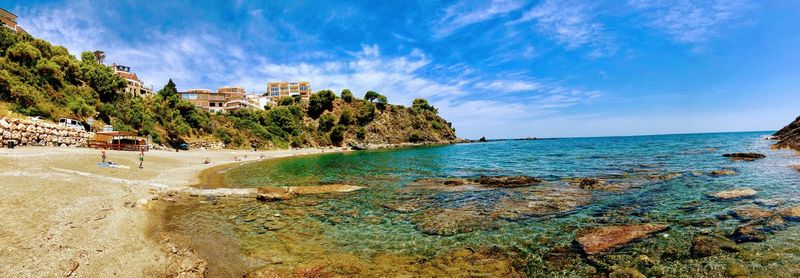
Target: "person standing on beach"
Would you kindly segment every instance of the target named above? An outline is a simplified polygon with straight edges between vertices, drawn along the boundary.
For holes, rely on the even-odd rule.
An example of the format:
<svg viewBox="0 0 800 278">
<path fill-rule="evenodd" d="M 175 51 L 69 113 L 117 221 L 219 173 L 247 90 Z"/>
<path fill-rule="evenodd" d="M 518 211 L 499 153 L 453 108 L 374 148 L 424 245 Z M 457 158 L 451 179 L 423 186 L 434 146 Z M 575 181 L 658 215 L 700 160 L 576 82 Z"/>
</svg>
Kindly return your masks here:
<svg viewBox="0 0 800 278">
<path fill-rule="evenodd" d="M 101 151 L 102 164 L 103 163 L 105 163 L 107 158 L 105 149 Z"/>
<path fill-rule="evenodd" d="M 144 150 L 141 150 L 139 157 L 139 169 L 143 169 L 144 154 Z"/>
</svg>

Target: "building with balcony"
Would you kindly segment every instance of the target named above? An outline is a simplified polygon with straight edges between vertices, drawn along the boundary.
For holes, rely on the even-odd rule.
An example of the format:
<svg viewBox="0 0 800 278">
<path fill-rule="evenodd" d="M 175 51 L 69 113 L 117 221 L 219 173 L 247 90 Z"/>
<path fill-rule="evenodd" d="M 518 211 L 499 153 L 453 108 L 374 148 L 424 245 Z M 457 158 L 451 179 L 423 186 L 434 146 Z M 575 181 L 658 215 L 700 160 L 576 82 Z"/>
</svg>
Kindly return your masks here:
<svg viewBox="0 0 800 278">
<path fill-rule="evenodd" d="M 267 82 L 267 90 L 265 96 L 269 97 L 273 103 L 277 103 L 277 99 L 282 97 L 293 96 L 291 97 L 298 96 L 304 100 L 308 100 L 311 94 L 311 87 L 309 83 L 310 82 L 303 81 L 299 82 Z"/>
<path fill-rule="evenodd" d="M 2 27 L 7 28 L 15 32 L 17 32 L 28 33 L 18 25 L 16 21 L 17 17 L 16 15 L 4 9 L 0 8 L 0 22 L 2 23 Z"/>
<path fill-rule="evenodd" d="M 241 87 L 230 87 L 226 86 L 221 88 L 220 88 L 215 92 L 209 89 L 191 89 L 184 92 L 179 92 L 181 98 L 192 103 L 197 107 L 207 110 L 212 113 L 217 112 L 223 112 L 229 110 L 244 109 L 257 109 L 260 107 L 256 104 L 248 101 L 245 90 Z"/>
<path fill-rule="evenodd" d="M 146 87 L 145 85 L 138 77 L 135 73 L 130 72 L 130 67 L 125 66 L 121 65 L 112 64 L 111 67 L 114 73 L 126 80 L 127 84 L 125 92 L 134 96 L 140 97 L 145 96 L 153 96 L 153 91 L 152 87 Z"/>
</svg>

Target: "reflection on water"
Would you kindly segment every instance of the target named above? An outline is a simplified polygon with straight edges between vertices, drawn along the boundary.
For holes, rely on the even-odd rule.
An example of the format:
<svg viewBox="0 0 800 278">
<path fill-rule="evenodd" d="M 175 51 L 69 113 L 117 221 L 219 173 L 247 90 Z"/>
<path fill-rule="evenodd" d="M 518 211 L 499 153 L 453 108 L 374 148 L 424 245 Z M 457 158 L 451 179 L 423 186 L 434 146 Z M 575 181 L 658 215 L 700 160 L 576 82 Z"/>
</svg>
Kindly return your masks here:
<svg viewBox="0 0 800 278">
<path fill-rule="evenodd" d="M 224 173 L 227 187 L 299 186 L 340 183 L 364 186 L 364 190 L 348 193 L 298 196 L 283 202 L 259 203 L 252 199 L 221 198 L 213 201 L 190 198 L 168 206 L 165 228 L 182 236 L 210 260 L 210 274 L 224 275 L 237 272 L 265 275 L 343 275 L 386 276 L 409 275 L 452 276 L 456 274 L 499 276 L 582 276 L 614 272 L 639 272 L 649 276 L 715 276 L 742 275 L 797 276 L 800 251 L 797 237 L 800 225 L 790 221 L 780 225 L 761 225 L 757 231 L 767 235 L 764 242 L 742 243 L 707 257 L 696 254 L 704 235 L 726 241 L 738 226 L 757 221 L 730 216 L 731 209 L 752 205 L 770 212 L 800 203 L 800 173 L 789 166 L 800 161 L 792 152 L 768 150 L 771 142 L 761 139 L 769 133 L 760 132 L 493 142 L 384 151 L 333 154 L 266 161 L 235 168 Z M 637 223 L 668 223 L 670 230 L 604 253 L 586 256 L 573 243 L 577 234 L 589 227 Z M 445 189 L 420 184 L 418 180 L 436 178 L 472 178 L 483 175 L 492 176 L 526 175 L 546 180 L 542 184 L 518 188 L 487 188 L 479 186 L 451 186 Z M 759 191 L 754 198 L 716 202 L 704 196 L 715 191 L 745 187 Z M 750 162 L 734 162 L 720 156 L 725 153 L 744 151 L 766 153 L 767 158 Z M 567 179 L 597 176 L 614 188 L 582 188 Z M 713 177 L 708 172 L 721 169 L 733 169 L 737 175 Z"/>
</svg>

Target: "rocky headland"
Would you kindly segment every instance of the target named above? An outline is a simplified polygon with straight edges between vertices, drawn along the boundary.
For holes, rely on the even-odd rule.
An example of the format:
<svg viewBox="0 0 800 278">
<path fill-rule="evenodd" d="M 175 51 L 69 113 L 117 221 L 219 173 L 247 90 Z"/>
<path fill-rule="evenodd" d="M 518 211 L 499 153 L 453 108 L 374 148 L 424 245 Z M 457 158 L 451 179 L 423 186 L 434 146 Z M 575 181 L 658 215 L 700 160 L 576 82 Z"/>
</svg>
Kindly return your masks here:
<svg viewBox="0 0 800 278">
<path fill-rule="evenodd" d="M 779 141 L 773 145 L 776 148 L 788 148 L 800 151 L 800 117 L 781 129 L 772 136 L 772 138 Z"/>
</svg>

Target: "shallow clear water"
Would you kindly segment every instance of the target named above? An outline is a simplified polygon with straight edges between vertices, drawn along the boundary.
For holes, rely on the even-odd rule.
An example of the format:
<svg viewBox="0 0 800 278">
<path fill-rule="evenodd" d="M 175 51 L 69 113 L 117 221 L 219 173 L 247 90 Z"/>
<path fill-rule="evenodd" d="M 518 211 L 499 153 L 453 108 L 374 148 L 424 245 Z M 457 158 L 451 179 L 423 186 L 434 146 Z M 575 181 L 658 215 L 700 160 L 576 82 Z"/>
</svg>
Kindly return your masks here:
<svg viewBox="0 0 800 278">
<path fill-rule="evenodd" d="M 454 251 L 466 248 L 473 251 L 496 247 L 518 272 L 530 276 L 583 276 L 612 271 L 619 266 L 634 268 L 650 276 L 729 276 L 734 264 L 754 273 L 795 275 L 795 270 L 781 266 L 798 263 L 797 227 L 790 222 L 764 242 L 740 244 L 745 251 L 693 260 L 689 253 L 692 237 L 701 231 L 727 235 L 743 221 L 718 216 L 728 214 L 731 208 L 752 204 L 768 210 L 797 204 L 800 199 L 800 173 L 792 168 L 800 159 L 794 152 L 770 150 L 769 132 L 727 133 L 509 141 L 323 155 L 273 160 L 249 164 L 224 173 L 227 187 L 298 186 L 341 183 L 364 186 L 364 190 L 348 193 L 297 197 L 289 201 L 264 204 L 250 200 L 211 200 L 173 205 L 173 214 L 167 222 L 171 230 L 184 235 L 213 233 L 235 239 L 239 246 L 227 246 L 242 255 L 242 268 L 287 271 L 318 266 L 328 272 L 349 275 L 426 274 L 449 276 L 448 265 L 460 267 L 482 265 L 463 257 L 453 258 Z M 587 202 L 561 212 L 538 217 L 504 218 L 493 214 L 500 209 L 514 209 L 497 204 L 503 200 L 539 193 L 525 189 L 447 190 L 415 186 L 417 180 L 431 178 L 473 177 L 524 175 L 544 179 L 543 188 L 576 188 L 564 179 L 587 177 L 599 177 L 635 185 L 618 191 L 590 190 Z M 604 255 L 585 257 L 572 244 L 576 233 L 589 227 L 632 223 L 661 223 L 671 225 L 668 232 L 626 246 Z M 448 235 L 425 233 L 419 224 L 467 212 L 478 214 L 462 225 L 467 228 Z M 747 186 L 759 191 L 755 198 L 735 201 L 713 201 L 706 197 L 709 193 Z M 755 152 L 767 154 L 767 158 L 749 162 L 733 162 L 720 155 L 733 152 Z M 473 274 L 504 275 L 491 265 L 474 270 Z M 715 177 L 707 174 L 718 169 L 733 169 L 737 175 Z M 776 253 L 777 258 L 766 263 L 759 260 L 763 250 Z M 647 177 L 679 172 L 679 177 L 661 181 Z M 394 210 L 392 204 L 413 204 L 414 211 Z M 441 209 L 452 209 L 456 214 L 441 215 L 430 214 Z M 655 263 L 642 263 L 641 255 L 650 257 Z M 350 259 L 349 268 L 340 264 Z M 753 258 L 742 254 L 761 254 Z"/>
</svg>

